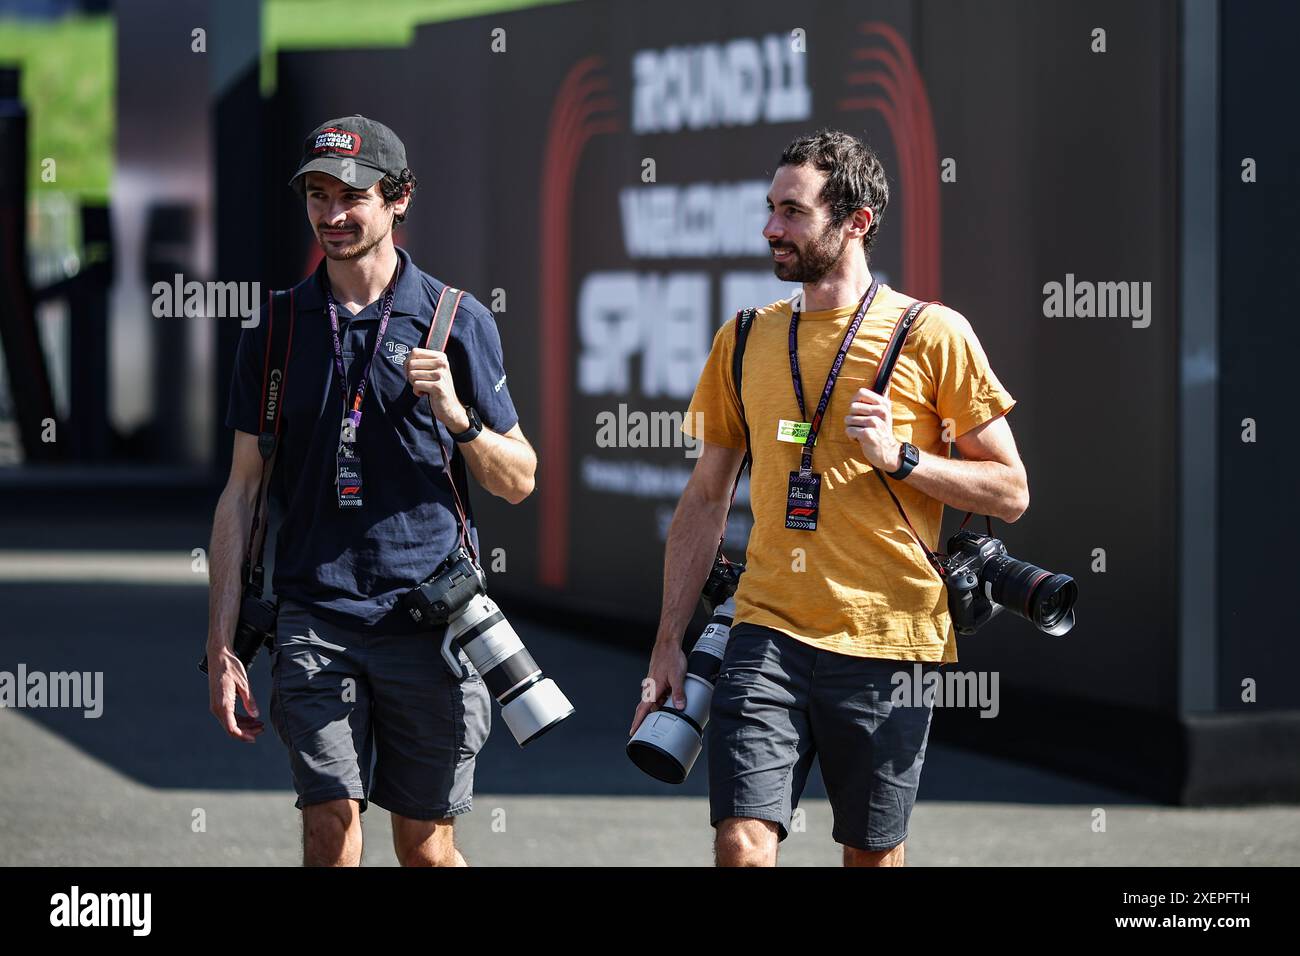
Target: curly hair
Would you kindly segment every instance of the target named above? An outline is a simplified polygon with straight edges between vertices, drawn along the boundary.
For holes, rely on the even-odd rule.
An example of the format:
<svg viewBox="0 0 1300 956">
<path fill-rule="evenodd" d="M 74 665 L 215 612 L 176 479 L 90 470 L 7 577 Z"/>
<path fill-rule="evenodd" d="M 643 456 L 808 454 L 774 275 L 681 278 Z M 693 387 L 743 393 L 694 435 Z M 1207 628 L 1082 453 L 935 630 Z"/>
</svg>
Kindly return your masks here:
<svg viewBox="0 0 1300 956">
<path fill-rule="evenodd" d="M 857 209 L 869 208 L 873 215 L 863 241 L 864 254 L 868 254 L 877 236 L 889 198 L 889 190 L 884 168 L 876 154 L 861 140 L 843 131 L 823 129 L 811 135 L 796 138 L 784 149 L 778 166 L 811 166 L 828 174 L 819 198 L 829 204 L 831 225 L 839 226 Z"/>
<path fill-rule="evenodd" d="M 379 182 L 380 191 L 386 205 L 391 205 L 402 198 L 406 191 L 406 186 L 410 186 L 410 194 L 413 199 L 417 184 L 416 178 L 409 168 L 403 168 L 400 175 L 396 177 L 390 174 L 385 174 Z M 406 220 L 406 213 L 395 216 L 395 224 L 400 224 Z M 410 207 L 408 203 L 408 212 Z"/>
</svg>

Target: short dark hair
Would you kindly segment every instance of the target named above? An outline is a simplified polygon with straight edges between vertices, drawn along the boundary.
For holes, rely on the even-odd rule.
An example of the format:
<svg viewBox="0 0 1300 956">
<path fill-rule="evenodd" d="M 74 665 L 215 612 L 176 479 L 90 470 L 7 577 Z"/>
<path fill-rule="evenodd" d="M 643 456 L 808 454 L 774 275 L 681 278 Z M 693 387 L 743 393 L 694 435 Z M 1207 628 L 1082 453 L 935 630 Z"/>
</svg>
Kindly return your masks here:
<svg viewBox="0 0 1300 956">
<path fill-rule="evenodd" d="M 412 199 L 417 185 L 417 179 L 409 168 L 403 168 L 400 175 L 385 174 L 379 182 L 380 191 L 386 205 L 390 205 L 401 199 L 405 192 L 405 188 L 409 183 Z M 403 213 L 395 216 L 395 224 L 403 223 L 407 215 Z"/>
<path fill-rule="evenodd" d="M 778 166 L 811 166 L 828 174 L 819 197 L 829 205 L 832 226 L 841 225 L 856 209 L 869 208 L 874 214 L 863 240 L 864 253 L 869 253 L 878 233 L 889 198 L 889 190 L 884 168 L 876 154 L 861 140 L 845 132 L 831 129 L 822 129 L 811 135 L 796 138 L 784 149 Z"/>
</svg>

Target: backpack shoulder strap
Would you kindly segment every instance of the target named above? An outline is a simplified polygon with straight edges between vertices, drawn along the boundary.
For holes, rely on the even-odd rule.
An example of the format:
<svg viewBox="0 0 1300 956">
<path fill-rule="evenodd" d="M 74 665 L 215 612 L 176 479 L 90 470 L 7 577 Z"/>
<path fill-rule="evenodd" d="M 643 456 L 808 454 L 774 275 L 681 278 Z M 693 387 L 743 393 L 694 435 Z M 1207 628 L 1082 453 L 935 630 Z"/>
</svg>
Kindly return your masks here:
<svg viewBox="0 0 1300 956">
<path fill-rule="evenodd" d="M 258 448 L 264 462 L 270 460 L 276 450 L 287 379 L 287 367 L 291 350 L 295 313 L 292 290 L 273 292 L 268 300 L 267 317 L 268 325 L 262 393 L 262 412 L 259 429 Z M 276 316 L 277 309 L 281 314 L 278 322 Z"/>
<path fill-rule="evenodd" d="M 730 499 L 733 505 L 743 474 L 752 461 L 750 435 L 747 420 L 745 415 L 742 389 L 744 354 L 748 336 L 753 324 L 757 309 L 742 309 L 736 314 L 735 331 L 736 336 L 732 362 L 732 378 L 740 408 L 745 437 L 745 453 L 734 478 Z M 727 529 L 724 521 L 724 530 L 718 544 L 716 560 L 726 562 L 723 549 Z"/>
<path fill-rule="evenodd" d="M 744 354 L 747 340 L 757 309 L 744 309 L 737 313 L 735 330 L 736 338 L 732 366 L 733 383 L 740 406 L 745 433 L 746 455 L 741 467 L 742 472 L 752 459 L 749 429 L 745 415 L 742 388 L 743 376 Z"/>
</svg>

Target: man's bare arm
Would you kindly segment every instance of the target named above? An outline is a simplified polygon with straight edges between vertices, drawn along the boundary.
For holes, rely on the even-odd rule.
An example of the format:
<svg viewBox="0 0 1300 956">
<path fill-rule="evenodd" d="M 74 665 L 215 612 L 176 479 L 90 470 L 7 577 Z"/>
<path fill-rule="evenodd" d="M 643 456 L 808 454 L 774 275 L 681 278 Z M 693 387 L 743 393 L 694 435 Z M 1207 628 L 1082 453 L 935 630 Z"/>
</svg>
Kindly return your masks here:
<svg viewBox="0 0 1300 956">
<path fill-rule="evenodd" d="M 240 575 L 250 536 L 253 510 L 262 475 L 262 459 L 258 451 L 256 435 L 236 431 L 231 471 L 215 511 L 209 550 L 209 619 L 208 638 L 209 650 L 231 647 L 238 617 L 242 586 Z M 260 513 L 259 538 L 265 539 L 266 500 L 264 492 Z"/>
<path fill-rule="evenodd" d="M 904 481 L 927 495 L 959 510 L 991 515 L 1009 523 L 1017 521 L 1027 509 L 1029 502 L 1027 476 L 1005 416 L 999 416 L 972 429 L 956 439 L 957 450 L 962 457 L 957 459 L 920 451 L 918 464 Z M 894 470 L 901 465 L 901 458 L 895 457 Z"/>
<path fill-rule="evenodd" d="M 904 480 L 930 497 L 955 508 L 998 517 L 1008 522 L 1015 522 L 1028 507 L 1029 495 L 1026 474 L 1003 414 L 960 435 L 955 442 L 962 459 L 954 459 L 918 450 L 919 463 Z M 894 435 L 892 404 L 887 383 L 883 396 L 863 386 L 855 392 L 845 419 L 846 434 L 858 442 L 868 463 L 887 474 L 898 470 L 902 462 L 902 444 Z"/>
<path fill-rule="evenodd" d="M 535 451 L 524 436 L 521 427 L 517 424 L 504 434 L 493 432 L 485 427 L 477 438 L 459 446 L 475 479 L 488 491 L 514 504 L 522 502 L 534 490 L 537 459 Z M 462 430 L 469 427 L 467 416 Z"/>
<path fill-rule="evenodd" d="M 732 485 L 744 454 L 743 450 L 702 442 L 702 451 L 676 509 L 669 531 L 665 554 L 662 609 L 648 674 L 653 693 L 644 695 L 635 713 L 630 734 L 671 692 L 677 706 L 684 705 L 685 660 L 681 647 L 685 629 L 689 622 L 710 569 L 726 522 Z"/>
<path fill-rule="evenodd" d="M 476 480 L 488 491 L 516 505 L 532 492 L 535 484 L 536 455 L 517 424 L 506 434 L 495 433 L 485 427 L 473 441 L 464 443 L 460 447 Z M 454 434 L 465 432 L 471 426 L 468 414 L 457 393 L 446 352 L 415 347 L 405 362 L 407 380 L 416 395 L 428 395 L 432 415 Z"/>
<path fill-rule="evenodd" d="M 211 711 L 232 737 L 251 742 L 263 730 L 246 674 L 231 650 L 239 614 L 242 592 L 241 570 L 251 533 L 252 515 L 261 482 L 263 462 L 254 435 L 236 431 L 231 472 L 215 511 L 208 558 L 209 578 L 209 618 L 207 644 Z M 267 521 L 266 495 L 263 490 L 259 522 L 259 540 L 265 540 Z M 235 714 L 235 696 L 241 699 L 251 718 Z"/>
<path fill-rule="evenodd" d="M 732 485 L 744 454 L 743 450 L 702 442 L 702 451 L 675 511 L 667 538 L 664 568 L 662 608 L 656 640 L 680 646 L 713 562 L 729 509 Z"/>
</svg>

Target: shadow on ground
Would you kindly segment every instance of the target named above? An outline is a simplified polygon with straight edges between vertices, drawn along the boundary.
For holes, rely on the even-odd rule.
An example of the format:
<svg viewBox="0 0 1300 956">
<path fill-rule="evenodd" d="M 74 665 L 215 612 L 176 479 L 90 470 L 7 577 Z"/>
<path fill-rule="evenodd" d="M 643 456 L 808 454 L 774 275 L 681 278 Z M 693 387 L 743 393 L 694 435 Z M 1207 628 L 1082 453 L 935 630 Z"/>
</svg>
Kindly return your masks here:
<svg viewBox="0 0 1300 956">
<path fill-rule="evenodd" d="M 78 710 L 27 709 L 24 713 L 95 758 L 142 784 L 162 788 L 248 790 L 284 789 L 290 786 L 285 750 L 271 728 L 252 746 L 227 739 L 208 712 L 206 681 L 196 668 L 205 632 L 207 591 L 204 587 L 7 583 L 0 585 L 0 670 L 14 671 L 21 661 L 30 670 L 104 672 L 103 716 L 86 720 Z M 679 787 L 658 783 L 638 771 L 625 756 L 626 733 L 645 672 L 646 656 L 522 619 L 512 621 L 535 657 L 571 698 L 577 713 L 563 725 L 521 750 L 495 712 L 492 736 L 480 757 L 475 790 L 497 794 L 706 795 L 706 760 L 702 757 L 687 783 Z M 936 711 L 920 799 L 1054 804 L 1150 802 L 1083 781 L 944 745 L 942 710 Z M 252 671 L 253 686 L 264 717 L 269 711 L 269 666 L 263 653 Z M 814 771 L 806 792 L 809 797 L 825 796 L 820 776 Z"/>
</svg>

